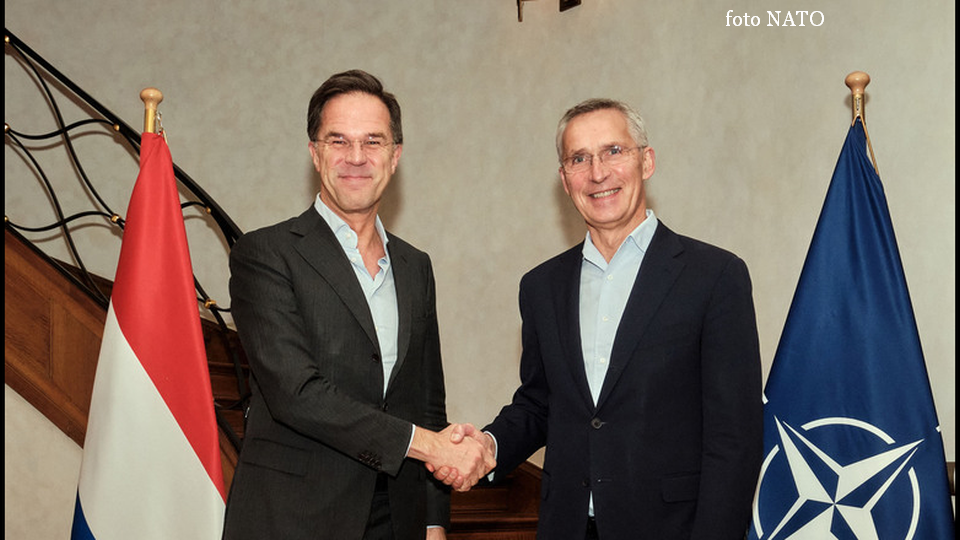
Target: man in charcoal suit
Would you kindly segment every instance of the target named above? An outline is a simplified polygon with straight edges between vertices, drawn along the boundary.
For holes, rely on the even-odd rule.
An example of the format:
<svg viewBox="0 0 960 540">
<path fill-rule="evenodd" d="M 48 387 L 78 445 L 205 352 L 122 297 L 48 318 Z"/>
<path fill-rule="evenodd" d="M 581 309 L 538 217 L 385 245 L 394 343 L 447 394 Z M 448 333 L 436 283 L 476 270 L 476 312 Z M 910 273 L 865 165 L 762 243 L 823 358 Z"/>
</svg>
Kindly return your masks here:
<svg viewBox="0 0 960 540">
<path fill-rule="evenodd" d="M 243 446 L 227 504 L 224 539 L 365 539 L 372 540 L 443 539 L 449 522 L 449 493 L 424 468 L 423 463 L 466 471 L 465 487 L 473 484 L 495 464 L 480 443 L 461 447 L 451 442 L 447 427 L 433 272 L 428 256 L 385 230 L 376 212 L 403 150 L 399 103 L 372 75 L 356 70 L 333 75 L 314 93 L 308 112 L 309 149 L 322 186 L 314 204 L 298 217 L 246 234 L 237 241 L 230 254 L 232 311 L 251 369 L 251 395 Z"/>
</svg>

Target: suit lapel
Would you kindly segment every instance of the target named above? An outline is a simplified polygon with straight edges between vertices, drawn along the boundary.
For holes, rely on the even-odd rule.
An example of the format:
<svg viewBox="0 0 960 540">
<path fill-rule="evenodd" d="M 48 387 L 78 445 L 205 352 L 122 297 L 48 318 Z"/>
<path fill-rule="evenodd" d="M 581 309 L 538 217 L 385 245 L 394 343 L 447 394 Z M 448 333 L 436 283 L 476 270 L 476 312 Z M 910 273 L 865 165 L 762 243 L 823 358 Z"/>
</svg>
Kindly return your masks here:
<svg viewBox="0 0 960 540">
<path fill-rule="evenodd" d="M 388 393 L 393 382 L 400 370 L 405 359 L 411 337 L 412 312 L 413 306 L 412 293 L 421 289 L 418 285 L 415 272 L 402 249 L 397 247 L 399 242 L 388 242 L 388 246 L 396 291 L 398 314 L 397 357 L 387 387 Z"/>
<path fill-rule="evenodd" d="M 615 339 L 608 368 L 597 404 L 598 410 L 614 387 L 651 322 L 684 266 L 677 256 L 683 251 L 676 234 L 671 231 L 661 222 L 658 226 L 644 259 L 624 311 Z"/>
<path fill-rule="evenodd" d="M 582 257 L 583 242 L 565 253 L 561 260 L 556 281 L 558 288 L 554 297 L 560 336 L 565 353 L 563 357 L 568 363 L 568 367 L 581 398 L 588 409 L 593 410 L 593 401 L 586 375 L 583 354 L 580 321 L 580 280 L 582 268 Z"/>
<path fill-rule="evenodd" d="M 373 344 L 379 347 L 372 316 L 362 290 L 353 270 L 333 232 L 312 206 L 294 221 L 290 232 L 301 237 L 294 245 L 296 249 L 308 264 L 330 285 L 359 323 Z"/>
</svg>

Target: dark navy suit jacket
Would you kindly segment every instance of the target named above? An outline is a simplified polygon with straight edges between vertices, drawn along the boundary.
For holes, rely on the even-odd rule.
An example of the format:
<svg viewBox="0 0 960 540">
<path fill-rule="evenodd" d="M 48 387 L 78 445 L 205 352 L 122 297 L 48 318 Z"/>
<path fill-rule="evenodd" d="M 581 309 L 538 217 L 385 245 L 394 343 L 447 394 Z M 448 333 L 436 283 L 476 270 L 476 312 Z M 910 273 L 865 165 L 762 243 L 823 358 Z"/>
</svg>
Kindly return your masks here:
<svg viewBox="0 0 960 540">
<path fill-rule="evenodd" d="M 647 250 L 620 324 L 598 403 L 594 405 L 585 375 L 579 327 L 579 286 L 582 256 L 582 244 L 538 266 L 522 278 L 520 289 L 522 332 L 521 384 L 511 401 L 487 428 L 499 442 L 495 482 L 546 444 L 538 536 L 544 540 L 584 538 L 591 491 L 601 539 L 743 539 L 746 533 L 762 454 L 761 366 L 751 283 L 745 263 L 731 253 L 672 232 L 661 221 Z"/>
</svg>

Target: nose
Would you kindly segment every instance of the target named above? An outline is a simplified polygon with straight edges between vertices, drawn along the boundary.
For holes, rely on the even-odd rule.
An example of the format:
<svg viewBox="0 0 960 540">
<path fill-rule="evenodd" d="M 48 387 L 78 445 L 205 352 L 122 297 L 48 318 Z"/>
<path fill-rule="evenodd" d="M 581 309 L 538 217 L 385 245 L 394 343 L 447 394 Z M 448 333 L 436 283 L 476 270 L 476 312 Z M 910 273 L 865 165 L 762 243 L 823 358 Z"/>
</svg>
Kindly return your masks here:
<svg viewBox="0 0 960 540">
<path fill-rule="evenodd" d="M 350 141 L 346 154 L 345 159 L 348 163 L 355 164 L 363 164 L 366 160 L 366 155 L 362 147 L 362 141 Z"/>
<path fill-rule="evenodd" d="M 590 178 L 595 182 L 601 182 L 607 174 L 607 170 L 599 155 L 593 155 L 590 164 Z"/>
</svg>

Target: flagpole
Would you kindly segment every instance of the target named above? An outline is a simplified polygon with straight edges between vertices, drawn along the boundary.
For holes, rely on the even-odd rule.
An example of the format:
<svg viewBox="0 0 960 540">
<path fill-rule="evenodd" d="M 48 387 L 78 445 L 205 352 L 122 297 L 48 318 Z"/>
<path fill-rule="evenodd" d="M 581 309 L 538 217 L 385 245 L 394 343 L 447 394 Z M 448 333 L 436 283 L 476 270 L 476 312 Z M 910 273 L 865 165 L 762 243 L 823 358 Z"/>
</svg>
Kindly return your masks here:
<svg viewBox="0 0 960 540">
<path fill-rule="evenodd" d="M 156 126 L 157 110 L 158 104 L 162 101 L 163 97 L 162 92 L 155 88 L 149 87 L 141 90 L 140 97 L 145 106 L 143 132 L 156 133 Z"/>
<path fill-rule="evenodd" d="M 860 71 L 856 71 L 849 74 L 845 79 L 845 83 L 850 89 L 852 94 L 853 116 L 852 125 L 859 118 L 863 126 L 871 158 L 875 171 L 879 177 L 879 172 L 869 135 L 867 131 L 864 115 L 865 91 L 865 87 L 870 83 L 870 77 L 867 73 Z"/>
</svg>

